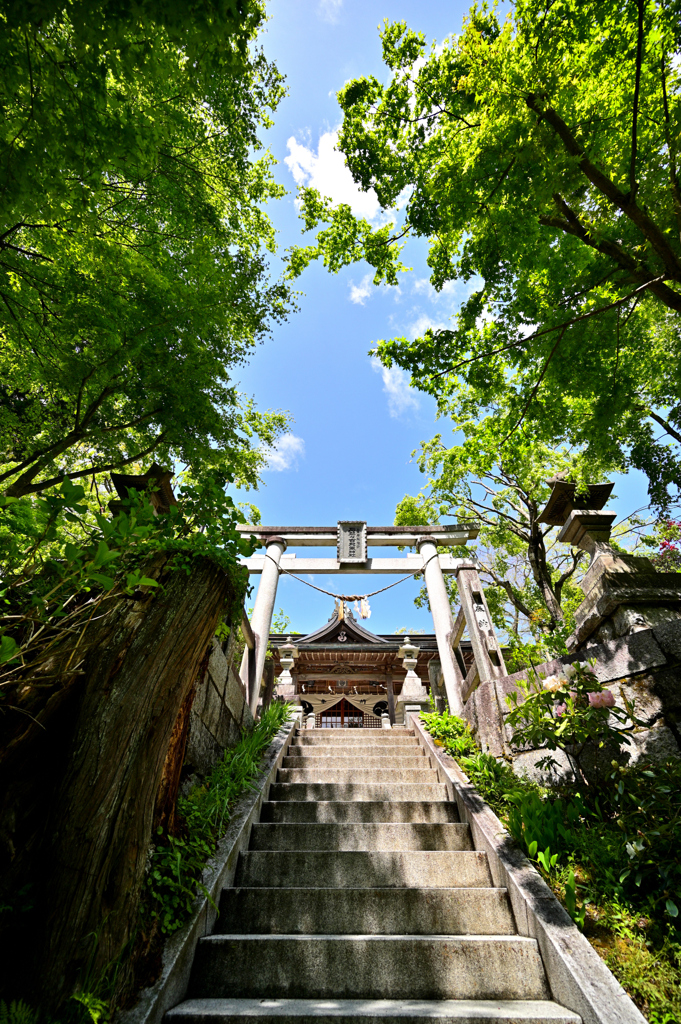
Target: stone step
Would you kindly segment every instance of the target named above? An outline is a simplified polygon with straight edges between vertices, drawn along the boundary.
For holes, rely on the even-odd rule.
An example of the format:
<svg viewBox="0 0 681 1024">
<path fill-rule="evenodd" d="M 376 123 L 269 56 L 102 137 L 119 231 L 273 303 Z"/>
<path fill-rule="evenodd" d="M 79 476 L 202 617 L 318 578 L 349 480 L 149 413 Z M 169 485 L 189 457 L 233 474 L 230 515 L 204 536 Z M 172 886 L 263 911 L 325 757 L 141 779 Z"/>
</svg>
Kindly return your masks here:
<svg viewBox="0 0 681 1024">
<path fill-rule="evenodd" d="M 250 849 L 261 851 L 448 851 L 472 849 L 469 824 L 465 823 L 385 823 L 366 822 L 362 823 L 255 823 L 251 830 Z"/>
<path fill-rule="evenodd" d="M 318 888 L 419 888 L 492 887 L 492 881 L 486 853 L 479 851 L 435 851 L 385 852 L 347 851 L 325 852 L 292 851 L 284 857 L 277 851 L 253 851 L 247 852 L 240 857 L 234 885 L 247 887 Z"/>
<path fill-rule="evenodd" d="M 248 935 L 232 934 L 203 937 L 198 943 L 189 990 L 190 997 L 312 998 L 411 999 L 548 999 L 550 994 L 536 940 L 519 936 L 484 936 Z"/>
<path fill-rule="evenodd" d="M 437 782 L 437 774 L 432 768 L 408 769 L 399 768 L 364 770 L 359 768 L 353 769 L 327 769 L 321 768 L 294 768 L 290 769 L 280 768 L 277 774 L 277 782 L 284 783 L 369 783 L 375 784 L 388 783 L 399 783 L 412 784 L 420 782 L 433 783 Z"/>
<path fill-rule="evenodd" d="M 549 1000 L 396 1000 L 260 999 L 189 999 L 165 1014 L 168 1024 L 245 1024 L 254 1018 L 273 1019 L 279 1024 L 352 1024 L 360 1020 L 364 1024 L 469 1024 L 488 1022 L 501 1024 L 582 1024 L 579 1016 Z"/>
<path fill-rule="evenodd" d="M 354 744 L 342 746 L 340 751 L 338 744 L 302 744 L 292 745 L 288 748 L 287 756 L 296 757 L 324 757 L 328 756 L 361 757 L 369 756 L 379 758 L 424 757 L 425 751 L 416 744 L 411 744 Z"/>
<path fill-rule="evenodd" d="M 399 748 L 410 746 L 421 748 L 417 737 L 412 733 L 408 733 L 402 730 L 381 730 L 361 731 L 357 733 L 352 730 L 304 730 L 295 734 L 291 741 L 291 745 L 313 746 L 332 745 L 338 745 L 349 748 L 355 746 L 385 746 Z"/>
<path fill-rule="evenodd" d="M 423 801 L 446 802 L 448 798 L 446 786 L 442 783 L 400 783 L 396 781 L 390 784 L 370 784 L 356 781 L 344 784 L 332 783 L 285 783 L 281 782 L 272 784 L 269 793 L 269 801 L 331 801 L 335 802 L 356 801 L 386 801 L 397 802 L 401 801 L 418 802 Z"/>
<path fill-rule="evenodd" d="M 311 771 L 329 771 L 346 770 L 355 773 L 358 769 L 367 772 L 371 769 L 375 769 L 383 771 L 428 770 L 431 762 L 422 756 L 403 755 L 398 758 L 390 758 L 375 756 L 345 756 L 345 752 L 341 755 L 326 753 L 321 756 L 284 756 L 282 764 L 283 769 L 305 769 Z"/>
<path fill-rule="evenodd" d="M 228 888 L 223 890 L 220 902 L 220 914 L 214 933 L 392 934 L 513 935 L 516 931 L 506 889 L 493 888 L 403 889 L 291 889 L 261 888 Z"/>
<path fill-rule="evenodd" d="M 439 799 L 435 801 L 364 801 L 358 800 L 332 801 L 290 800 L 270 801 L 262 804 L 260 822 L 318 822 L 323 823 L 380 822 L 456 822 L 460 820 L 456 803 Z"/>
</svg>

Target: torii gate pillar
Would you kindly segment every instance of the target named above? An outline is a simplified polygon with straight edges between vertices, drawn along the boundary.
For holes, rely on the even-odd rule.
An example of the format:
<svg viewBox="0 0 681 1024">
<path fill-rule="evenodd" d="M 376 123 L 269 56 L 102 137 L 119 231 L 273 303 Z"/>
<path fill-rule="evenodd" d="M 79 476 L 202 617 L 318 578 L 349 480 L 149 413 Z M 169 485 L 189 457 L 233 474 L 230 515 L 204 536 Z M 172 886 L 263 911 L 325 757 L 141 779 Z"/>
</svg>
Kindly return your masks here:
<svg viewBox="0 0 681 1024">
<path fill-rule="evenodd" d="M 424 573 L 429 602 L 433 619 L 437 643 L 450 713 L 463 718 L 464 703 L 463 696 L 463 678 L 454 654 L 453 645 L 454 626 L 450 604 L 435 542 L 429 538 L 422 538 L 417 541 L 418 550 L 424 561 Z"/>
<path fill-rule="evenodd" d="M 267 555 L 264 562 L 250 625 L 255 637 L 255 676 L 251 690 L 248 694 L 249 704 L 252 715 L 255 716 L 260 692 L 260 686 L 263 673 L 277 590 L 279 574 L 279 563 L 287 545 L 284 538 L 276 536 L 267 537 L 266 551 Z M 240 674 L 243 681 L 248 685 L 248 648 L 243 655 Z"/>
</svg>

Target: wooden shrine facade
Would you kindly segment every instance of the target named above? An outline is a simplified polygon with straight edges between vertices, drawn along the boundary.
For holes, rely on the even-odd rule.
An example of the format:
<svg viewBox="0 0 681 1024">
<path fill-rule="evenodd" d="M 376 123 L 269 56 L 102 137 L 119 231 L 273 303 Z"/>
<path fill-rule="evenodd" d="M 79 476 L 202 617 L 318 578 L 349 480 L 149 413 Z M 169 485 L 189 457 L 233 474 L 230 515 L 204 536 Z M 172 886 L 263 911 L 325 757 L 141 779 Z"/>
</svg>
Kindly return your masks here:
<svg viewBox="0 0 681 1024">
<path fill-rule="evenodd" d="M 291 672 L 292 692 L 290 698 L 303 707 L 306 715 L 314 713 L 318 727 L 348 727 L 381 728 L 381 714 L 386 712 L 395 723 L 395 702 L 399 699 L 406 672 L 399 652 L 405 640 L 405 634 L 373 634 L 357 621 L 349 609 L 341 603 L 326 624 L 310 634 L 270 634 L 270 640 L 274 661 L 274 676 L 281 677 L 281 647 L 292 641 L 298 652 Z M 441 669 L 436 636 L 432 634 L 412 634 L 411 639 L 419 649 L 416 673 L 429 693 L 435 698 L 444 696 L 440 683 Z M 462 675 L 466 677 L 474 660 L 471 644 L 464 641 L 458 648 Z"/>
</svg>

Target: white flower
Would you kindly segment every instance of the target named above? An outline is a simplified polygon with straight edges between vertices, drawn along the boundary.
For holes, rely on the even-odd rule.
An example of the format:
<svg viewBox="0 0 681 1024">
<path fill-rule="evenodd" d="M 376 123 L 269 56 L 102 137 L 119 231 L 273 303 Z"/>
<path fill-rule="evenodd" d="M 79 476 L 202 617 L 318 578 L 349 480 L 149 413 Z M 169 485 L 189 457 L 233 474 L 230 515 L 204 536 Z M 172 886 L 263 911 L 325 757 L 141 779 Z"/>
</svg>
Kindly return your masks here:
<svg viewBox="0 0 681 1024">
<path fill-rule="evenodd" d="M 567 681 L 564 676 L 552 675 L 544 680 L 543 687 L 546 691 L 555 692 L 567 685 Z"/>
<path fill-rule="evenodd" d="M 571 663 L 563 667 L 563 672 L 565 676 L 568 680 L 572 679 L 577 673 L 579 669 L 579 663 Z"/>
</svg>

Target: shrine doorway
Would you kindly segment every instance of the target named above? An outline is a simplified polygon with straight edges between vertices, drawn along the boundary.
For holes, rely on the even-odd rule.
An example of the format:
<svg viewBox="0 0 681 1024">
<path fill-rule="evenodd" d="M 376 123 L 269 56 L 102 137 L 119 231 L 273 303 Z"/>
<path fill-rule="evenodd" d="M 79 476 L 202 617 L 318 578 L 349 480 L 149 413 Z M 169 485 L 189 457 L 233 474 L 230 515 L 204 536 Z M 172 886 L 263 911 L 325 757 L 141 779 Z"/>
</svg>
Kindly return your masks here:
<svg viewBox="0 0 681 1024">
<path fill-rule="evenodd" d="M 380 720 L 376 718 L 376 726 L 372 720 L 375 716 L 368 715 L 342 697 L 338 702 L 331 707 L 320 712 L 317 716 L 316 728 L 353 728 L 380 727 Z"/>
</svg>

